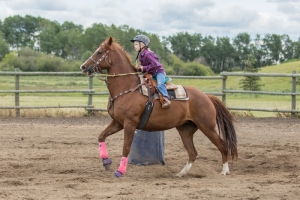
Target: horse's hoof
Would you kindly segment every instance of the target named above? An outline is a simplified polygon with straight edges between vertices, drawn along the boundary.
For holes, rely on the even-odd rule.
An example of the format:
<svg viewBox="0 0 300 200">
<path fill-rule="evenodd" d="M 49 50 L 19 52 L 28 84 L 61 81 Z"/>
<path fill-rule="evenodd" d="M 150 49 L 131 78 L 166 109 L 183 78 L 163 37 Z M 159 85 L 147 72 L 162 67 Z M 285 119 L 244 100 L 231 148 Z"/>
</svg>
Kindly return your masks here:
<svg viewBox="0 0 300 200">
<path fill-rule="evenodd" d="M 109 170 L 111 166 L 111 164 L 106 164 L 108 165 L 104 165 L 105 170 Z"/>
<path fill-rule="evenodd" d="M 115 171 L 113 175 L 114 178 L 119 178 L 123 176 L 123 174 L 121 172 L 117 171 Z"/>
<path fill-rule="evenodd" d="M 108 170 L 109 170 L 111 166 L 112 160 L 108 158 L 102 160 L 103 165 L 107 171 Z"/>
<path fill-rule="evenodd" d="M 219 174 L 222 175 L 226 176 L 228 174 L 229 176 L 230 172 L 228 171 L 223 171 Z"/>
</svg>

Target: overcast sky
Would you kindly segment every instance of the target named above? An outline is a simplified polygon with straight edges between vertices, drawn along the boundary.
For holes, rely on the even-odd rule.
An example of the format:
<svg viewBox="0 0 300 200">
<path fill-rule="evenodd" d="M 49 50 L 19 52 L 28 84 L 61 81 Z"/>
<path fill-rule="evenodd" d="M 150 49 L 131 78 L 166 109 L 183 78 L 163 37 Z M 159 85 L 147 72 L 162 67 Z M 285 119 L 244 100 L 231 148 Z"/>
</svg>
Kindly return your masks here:
<svg viewBox="0 0 300 200">
<path fill-rule="evenodd" d="M 63 23 L 65 21 L 71 21 L 77 24 L 81 24 L 85 28 L 89 27 L 94 23 L 101 23 L 110 26 L 111 24 L 120 25 L 128 25 L 134 29 L 138 29 L 161 36 L 171 36 L 179 32 L 199 33 L 203 36 L 210 35 L 214 37 L 218 36 L 222 37 L 226 36 L 231 38 L 235 37 L 238 33 L 247 32 L 254 38 L 256 34 L 264 35 L 267 34 L 288 34 L 294 42 L 300 38 L 300 0 L 150 0 L 50 0 L 0 0 L 0 18 L 2 21 L 7 17 L 15 15 L 19 15 L 23 16 L 27 15 L 38 16 Z"/>
</svg>

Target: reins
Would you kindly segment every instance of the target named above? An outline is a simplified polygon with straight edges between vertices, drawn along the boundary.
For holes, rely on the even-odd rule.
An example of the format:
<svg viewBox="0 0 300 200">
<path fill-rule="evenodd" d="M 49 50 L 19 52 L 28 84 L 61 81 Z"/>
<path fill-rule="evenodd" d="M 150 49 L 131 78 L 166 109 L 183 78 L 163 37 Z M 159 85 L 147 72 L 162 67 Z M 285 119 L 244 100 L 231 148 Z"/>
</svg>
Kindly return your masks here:
<svg viewBox="0 0 300 200">
<path fill-rule="evenodd" d="M 107 77 L 117 77 L 131 75 L 141 74 L 141 72 L 131 72 L 133 73 L 116 74 L 101 74 L 95 73 L 90 76 L 93 76 L 99 79 L 100 80 L 105 81 L 107 88 L 108 86 L 107 81 Z M 109 101 L 109 107 L 111 106 L 114 100 L 121 96 L 130 92 L 134 92 L 135 91 L 140 87 L 146 83 L 142 83 L 136 86 L 136 87 L 125 91 L 120 93 L 119 94 L 115 96 L 110 98 Z M 100 79 L 99 77 L 100 75 Z"/>
<path fill-rule="evenodd" d="M 143 74 L 140 72 L 133 72 L 131 73 L 116 74 L 106 74 L 100 73 L 102 74 L 94 73 L 93 76 L 94 76 L 101 80 L 104 80 L 97 77 L 100 77 L 98 76 L 106 78 L 109 77 L 114 77 L 125 76 L 130 75 Z"/>
</svg>

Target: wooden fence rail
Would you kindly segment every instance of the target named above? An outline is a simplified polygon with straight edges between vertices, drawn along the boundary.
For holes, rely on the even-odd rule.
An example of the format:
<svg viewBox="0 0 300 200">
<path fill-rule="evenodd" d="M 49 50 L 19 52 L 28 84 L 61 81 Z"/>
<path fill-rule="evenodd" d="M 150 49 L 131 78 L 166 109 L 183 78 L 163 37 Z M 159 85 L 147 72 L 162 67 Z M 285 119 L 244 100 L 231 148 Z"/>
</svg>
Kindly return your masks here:
<svg viewBox="0 0 300 200">
<path fill-rule="evenodd" d="M 291 96 L 291 109 L 268 109 L 256 108 L 234 107 L 228 107 L 229 110 L 253 111 L 274 112 L 287 112 L 293 115 L 296 113 L 300 113 L 300 110 L 296 110 L 296 97 L 300 95 L 300 93 L 296 91 L 296 84 L 297 86 L 296 78 L 300 76 L 294 70 L 291 74 L 260 73 L 221 72 L 220 76 L 168 76 L 174 79 L 193 79 L 222 80 L 222 90 L 219 92 L 204 92 L 207 94 L 211 94 L 217 96 L 221 96 L 223 102 L 226 104 L 226 96 L 231 93 L 248 94 L 280 95 L 287 95 Z M 85 90 L 67 90 L 20 90 L 20 76 L 82 76 L 82 72 L 19 72 L 17 68 L 15 72 L 0 72 L 0 75 L 5 76 L 15 76 L 15 90 L 0 90 L 0 93 L 15 93 L 15 106 L 0 106 L 0 109 L 16 109 L 16 116 L 20 116 L 20 109 L 28 109 L 51 108 L 85 108 L 88 112 L 95 111 L 106 111 L 106 108 L 95 108 L 93 104 L 93 95 L 104 95 L 108 96 L 110 94 L 107 92 L 96 92 L 93 88 L 93 76 L 88 76 L 88 88 Z M 291 92 L 281 92 L 259 91 L 231 90 L 226 89 L 226 81 L 229 76 L 239 76 L 243 77 L 248 76 L 271 77 L 291 77 L 292 81 Z M 20 93 L 81 93 L 87 96 L 87 105 L 58 106 L 20 106 Z"/>
<path fill-rule="evenodd" d="M 295 115 L 295 113 L 300 113 L 300 110 L 296 110 L 296 96 L 300 94 L 296 92 L 296 88 L 297 82 L 296 78 L 300 76 L 300 74 L 296 74 L 296 73 L 295 69 L 292 73 L 293 74 L 262 73 L 255 73 L 235 72 L 222 72 L 220 75 L 224 77 L 225 81 L 229 75 L 230 76 L 243 76 L 241 77 L 249 76 L 270 77 L 291 77 L 292 79 L 292 91 L 291 93 L 287 92 L 280 92 L 258 91 L 254 91 L 234 90 L 227 90 L 226 87 L 226 80 L 224 84 L 224 81 L 223 84 L 223 88 L 222 93 L 238 93 L 257 94 L 278 95 L 288 95 L 292 97 L 291 100 L 291 109 L 289 110 L 277 109 L 268 109 L 254 108 L 232 107 L 228 107 L 229 110 L 259 111 L 270 112 L 288 112 L 292 114 L 293 115 Z M 224 95 L 224 99 L 222 99 L 225 104 L 226 102 L 226 95 Z"/>
<path fill-rule="evenodd" d="M 88 95 L 88 103 L 87 105 L 83 105 L 61 106 L 20 106 L 20 93 L 87 93 L 87 92 L 91 93 L 95 91 L 92 88 L 93 81 L 93 77 L 89 77 L 89 88 L 85 90 L 20 90 L 20 76 L 82 76 L 82 72 L 19 72 L 19 68 L 18 70 L 17 68 L 15 72 L 0 72 L 0 75 L 11 76 L 15 76 L 15 90 L 0 90 L 0 93 L 14 93 L 15 95 L 15 106 L 1 106 L 0 109 L 15 109 L 16 115 L 16 116 L 20 116 L 20 109 L 35 109 L 56 108 L 85 108 L 85 109 L 93 107 L 92 102 L 92 95 Z"/>
</svg>

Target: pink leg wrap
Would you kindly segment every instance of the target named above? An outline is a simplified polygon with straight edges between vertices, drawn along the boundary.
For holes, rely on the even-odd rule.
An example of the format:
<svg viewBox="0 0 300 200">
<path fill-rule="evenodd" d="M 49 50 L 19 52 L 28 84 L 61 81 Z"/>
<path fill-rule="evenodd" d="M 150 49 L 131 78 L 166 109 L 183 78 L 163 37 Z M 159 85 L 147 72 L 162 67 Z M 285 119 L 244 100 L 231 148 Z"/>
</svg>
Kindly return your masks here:
<svg viewBox="0 0 300 200">
<path fill-rule="evenodd" d="M 103 160 L 104 159 L 108 158 L 108 153 L 106 147 L 106 143 L 104 142 L 100 142 L 99 145 L 99 150 L 100 156 Z"/>
<path fill-rule="evenodd" d="M 126 171 L 128 160 L 128 158 L 126 157 L 122 157 L 119 168 L 118 167 L 118 171 L 122 173 L 123 175 Z"/>
</svg>

